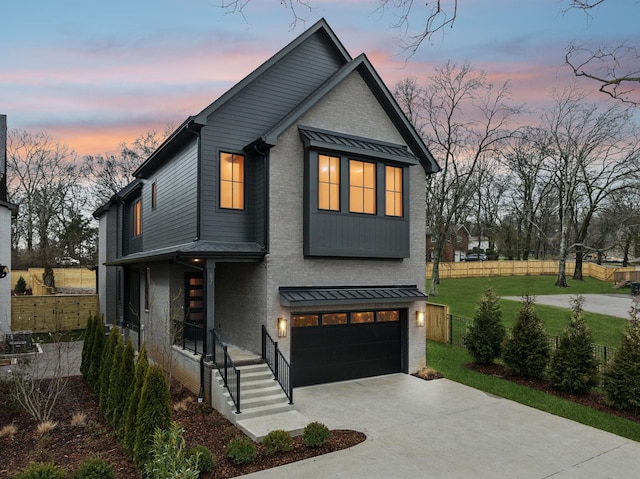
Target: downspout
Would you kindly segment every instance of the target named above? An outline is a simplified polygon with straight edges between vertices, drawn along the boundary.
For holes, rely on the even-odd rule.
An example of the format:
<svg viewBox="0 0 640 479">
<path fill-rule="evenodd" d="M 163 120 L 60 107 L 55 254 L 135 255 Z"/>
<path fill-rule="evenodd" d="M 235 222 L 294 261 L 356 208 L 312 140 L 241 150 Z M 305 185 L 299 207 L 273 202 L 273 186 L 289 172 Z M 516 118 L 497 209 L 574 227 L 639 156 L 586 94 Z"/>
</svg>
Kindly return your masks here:
<svg viewBox="0 0 640 479">
<path fill-rule="evenodd" d="M 207 348 L 206 350 L 207 343 L 206 339 L 207 337 L 206 330 L 203 341 L 203 352 L 199 361 L 200 365 L 200 381 L 198 397 L 198 403 L 202 403 L 204 398 L 205 374 L 205 368 L 204 364 Z M 206 268 L 201 267 L 188 263 L 182 261 L 176 257 L 173 262 L 180 265 L 184 267 L 194 269 L 204 274 Z M 203 285 L 204 289 L 203 293 L 206 293 L 206 280 Z M 205 318 L 207 314 L 206 303 L 205 303 Z"/>
</svg>

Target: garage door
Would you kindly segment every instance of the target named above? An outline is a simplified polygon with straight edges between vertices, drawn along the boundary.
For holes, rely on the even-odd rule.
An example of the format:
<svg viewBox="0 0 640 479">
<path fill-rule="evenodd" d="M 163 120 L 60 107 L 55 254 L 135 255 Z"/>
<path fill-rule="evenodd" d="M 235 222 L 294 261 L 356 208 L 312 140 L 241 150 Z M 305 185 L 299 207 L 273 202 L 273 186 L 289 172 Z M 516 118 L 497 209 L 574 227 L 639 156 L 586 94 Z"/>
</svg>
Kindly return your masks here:
<svg viewBox="0 0 640 479">
<path fill-rule="evenodd" d="M 294 387 L 401 372 L 402 362 L 402 310 L 392 311 L 369 311 L 292 315 L 291 341 L 292 347 L 293 381 Z"/>
</svg>

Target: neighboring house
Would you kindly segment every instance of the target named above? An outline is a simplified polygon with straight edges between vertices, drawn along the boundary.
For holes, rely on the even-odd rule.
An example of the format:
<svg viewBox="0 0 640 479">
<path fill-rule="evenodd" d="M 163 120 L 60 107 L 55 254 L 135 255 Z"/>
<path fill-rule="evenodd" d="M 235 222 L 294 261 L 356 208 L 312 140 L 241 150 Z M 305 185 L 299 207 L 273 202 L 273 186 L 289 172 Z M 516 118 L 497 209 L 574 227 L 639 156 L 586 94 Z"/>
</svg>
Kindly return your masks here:
<svg viewBox="0 0 640 479">
<path fill-rule="evenodd" d="M 19 207 L 7 201 L 6 151 L 7 147 L 7 120 L 6 115 L 0 115 L 0 340 L 3 335 L 11 332 L 11 277 L 10 273 L 11 267 L 11 224 L 12 216 L 16 215 Z"/>
<path fill-rule="evenodd" d="M 489 238 L 485 236 L 470 236 L 468 241 L 468 245 L 469 251 L 475 250 L 473 248 L 477 248 L 482 252 L 486 252 L 490 247 Z"/>
<path fill-rule="evenodd" d="M 293 365 L 295 386 L 399 372 L 412 373 L 425 364 L 425 331 L 415 319 L 425 310 L 424 212 L 426 176 L 440 168 L 364 54 L 352 59 L 325 21 L 321 20 L 199 113 L 188 118 L 135 172 L 136 179 L 93 214 L 100 220 L 99 249 L 99 288 L 101 311 L 108 323 L 123 325 L 136 344 L 145 343 L 155 361 L 171 360 L 173 374 L 194 391 L 207 391 L 214 345 L 212 329 L 224 343 L 260 355 L 264 332 L 278 340 L 278 348 Z"/>
<path fill-rule="evenodd" d="M 452 232 L 447 239 L 443 252 L 441 262 L 459 262 L 464 260 L 470 246 L 469 237 L 469 232 L 465 226 L 461 224 L 456 224 L 453 228 Z M 427 233 L 426 238 L 426 243 L 427 259 L 433 262 L 436 249 L 436 244 L 434 236 Z"/>
</svg>

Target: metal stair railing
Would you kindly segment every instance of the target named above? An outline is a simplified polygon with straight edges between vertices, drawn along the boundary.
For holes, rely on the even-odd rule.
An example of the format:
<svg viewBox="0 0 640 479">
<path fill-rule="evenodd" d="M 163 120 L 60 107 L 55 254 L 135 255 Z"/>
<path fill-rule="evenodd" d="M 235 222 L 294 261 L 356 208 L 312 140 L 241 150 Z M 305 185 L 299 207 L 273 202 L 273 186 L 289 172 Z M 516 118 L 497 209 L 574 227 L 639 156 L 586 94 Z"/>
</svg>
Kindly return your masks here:
<svg viewBox="0 0 640 479">
<path fill-rule="evenodd" d="M 262 358 L 272 371 L 275 379 L 281 387 L 289 400 L 289 404 L 293 404 L 292 370 L 293 366 L 286 359 L 282 353 L 278 348 L 278 343 L 273 340 L 267 331 L 265 326 L 262 324 Z"/>
<path fill-rule="evenodd" d="M 228 347 L 222 341 L 214 329 L 210 330 L 213 338 L 212 344 L 213 362 L 223 378 L 224 386 L 228 391 L 231 398 L 236 408 L 236 413 L 241 413 L 240 406 L 240 370 L 235 366 L 228 353 Z"/>
</svg>

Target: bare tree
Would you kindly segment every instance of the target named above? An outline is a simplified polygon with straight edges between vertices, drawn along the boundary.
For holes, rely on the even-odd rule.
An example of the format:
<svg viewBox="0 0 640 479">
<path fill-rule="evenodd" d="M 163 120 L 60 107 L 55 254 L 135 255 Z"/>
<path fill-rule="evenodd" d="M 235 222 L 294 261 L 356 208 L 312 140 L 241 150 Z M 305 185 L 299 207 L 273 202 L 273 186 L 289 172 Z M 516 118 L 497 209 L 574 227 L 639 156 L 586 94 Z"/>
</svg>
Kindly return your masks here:
<svg viewBox="0 0 640 479">
<path fill-rule="evenodd" d="M 431 151 L 438 160 L 442 170 L 438 175 L 430 175 L 427 180 L 427 226 L 435 240 L 436 247 L 430 293 L 436 295 L 439 281 L 439 264 L 443 254 L 446 241 L 451 234 L 452 228 L 463 216 L 463 212 L 471 207 L 474 193 L 474 177 L 482 161 L 496 158 L 504 141 L 512 135 L 508 121 L 520 110 L 509 102 L 509 84 L 504 84 L 497 88 L 487 82 L 484 73 L 478 72 L 469 64 L 457 65 L 449 63 L 434 70 L 425 89 L 424 109 L 423 113 L 427 127 L 426 140 Z"/>
<path fill-rule="evenodd" d="M 20 205 L 20 212 L 18 218 L 18 229 L 19 235 L 16 239 L 25 244 L 27 251 L 33 252 L 37 245 L 45 264 L 50 264 L 50 247 L 53 243 L 55 232 L 60 230 L 61 226 L 58 221 L 65 209 L 77 199 L 80 193 L 82 174 L 76 160 L 76 154 L 65 145 L 54 140 L 44 132 L 31 133 L 27 131 L 11 130 L 8 135 L 7 162 L 9 177 L 14 179 L 8 185 L 10 201 Z"/>
<path fill-rule="evenodd" d="M 543 116 L 551 141 L 552 157 L 547 167 L 553 178 L 557 189 L 560 224 L 559 269 L 556 286 L 566 287 L 566 261 L 569 247 L 568 236 L 572 217 L 576 225 L 576 270 L 575 279 L 582 279 L 582 243 L 586 236 L 593 215 L 607 197 L 617 191 L 632 187 L 637 180 L 638 168 L 638 148 L 634 133 L 628 128 L 631 123 L 627 112 L 615 104 L 604 110 L 586 102 L 583 94 L 575 89 L 556 95 L 554 108 Z"/>
</svg>

